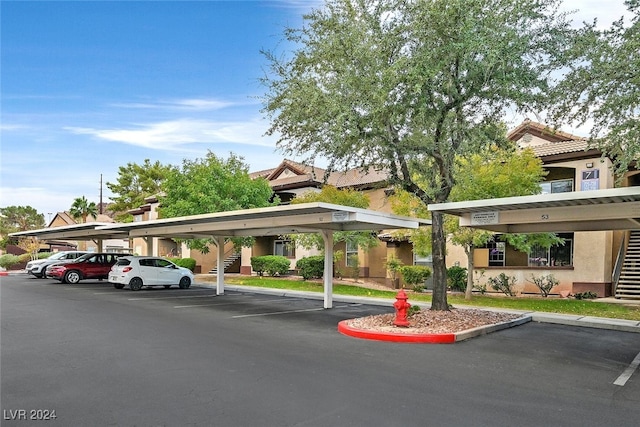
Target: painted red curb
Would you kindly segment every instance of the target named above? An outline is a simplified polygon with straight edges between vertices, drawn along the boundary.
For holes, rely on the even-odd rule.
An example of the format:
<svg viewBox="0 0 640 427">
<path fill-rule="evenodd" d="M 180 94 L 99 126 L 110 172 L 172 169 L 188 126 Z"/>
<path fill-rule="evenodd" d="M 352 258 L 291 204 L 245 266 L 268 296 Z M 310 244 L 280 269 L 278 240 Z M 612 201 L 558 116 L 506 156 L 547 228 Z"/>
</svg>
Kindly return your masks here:
<svg viewBox="0 0 640 427">
<path fill-rule="evenodd" d="M 8 272 L 4 271 L 0 271 L 0 276 L 8 276 Z"/>
<path fill-rule="evenodd" d="M 352 337 L 366 339 L 402 343 L 454 343 L 456 340 L 456 336 L 454 333 L 438 334 L 420 334 L 402 333 L 376 332 L 354 328 L 347 325 L 347 320 L 338 323 L 338 331 L 343 334 Z"/>
</svg>

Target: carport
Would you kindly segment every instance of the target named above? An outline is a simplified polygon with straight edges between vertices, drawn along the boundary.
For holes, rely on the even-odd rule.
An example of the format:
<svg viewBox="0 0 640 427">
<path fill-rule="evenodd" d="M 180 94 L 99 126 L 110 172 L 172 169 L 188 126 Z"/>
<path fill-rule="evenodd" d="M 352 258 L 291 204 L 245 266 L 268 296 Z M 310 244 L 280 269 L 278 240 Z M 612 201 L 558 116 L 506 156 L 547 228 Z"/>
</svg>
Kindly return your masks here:
<svg viewBox="0 0 640 427">
<path fill-rule="evenodd" d="M 97 230 L 101 227 L 112 225 L 112 223 L 104 222 L 89 222 L 87 223 L 75 224 L 57 227 L 53 227 L 12 233 L 9 234 L 10 237 L 33 237 L 42 240 L 54 240 L 95 241 L 98 247 L 98 251 L 103 251 L 102 241 L 108 239 L 127 239 L 128 235 L 126 230 Z"/>
<path fill-rule="evenodd" d="M 624 230 L 640 229 L 640 186 L 611 189 L 548 194 L 447 203 L 428 205 L 429 211 L 458 216 L 460 225 L 483 229 L 501 233 L 525 233 Z"/>
<path fill-rule="evenodd" d="M 302 233 L 319 233 L 323 236 L 325 257 L 324 270 L 324 308 L 332 308 L 333 272 L 333 231 L 357 231 L 401 229 L 416 229 L 423 225 L 430 225 L 432 221 L 394 215 L 366 209 L 362 209 L 320 202 L 310 203 L 231 211 L 120 224 L 104 223 L 89 223 L 72 226 L 15 233 L 10 235 L 15 237 L 30 236 L 41 238 L 95 239 L 112 238 L 144 238 L 150 247 L 153 243 L 153 237 L 160 237 L 188 239 L 197 238 L 212 238 L 217 246 L 217 264 L 223 265 L 224 239 L 229 237 L 248 236 L 275 236 Z M 217 274 L 217 295 L 224 294 L 224 274 Z"/>
</svg>

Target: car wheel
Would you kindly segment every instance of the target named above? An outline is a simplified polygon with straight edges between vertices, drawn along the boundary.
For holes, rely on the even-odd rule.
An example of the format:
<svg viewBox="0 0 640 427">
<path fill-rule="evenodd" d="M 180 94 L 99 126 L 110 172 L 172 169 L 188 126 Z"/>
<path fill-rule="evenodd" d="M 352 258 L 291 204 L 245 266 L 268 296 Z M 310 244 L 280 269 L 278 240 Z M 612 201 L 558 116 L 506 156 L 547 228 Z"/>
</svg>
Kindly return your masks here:
<svg viewBox="0 0 640 427">
<path fill-rule="evenodd" d="M 122 289 L 124 288 L 124 284 L 118 283 L 114 283 L 114 288 L 118 289 Z"/>
<path fill-rule="evenodd" d="M 191 282 L 190 278 L 186 277 L 182 277 L 179 283 L 179 287 L 182 289 L 187 289 L 190 287 L 191 283 Z"/>
<path fill-rule="evenodd" d="M 70 284 L 76 284 L 81 280 L 81 276 L 79 272 L 75 270 L 72 270 L 65 273 L 63 282 Z"/>
<path fill-rule="evenodd" d="M 143 284 L 143 282 L 141 278 L 136 277 L 136 278 L 131 279 L 130 283 L 129 284 L 131 290 L 134 291 L 138 291 L 142 288 Z"/>
<path fill-rule="evenodd" d="M 171 285 L 164 285 L 165 290 L 166 289 L 170 289 L 171 287 Z"/>
</svg>

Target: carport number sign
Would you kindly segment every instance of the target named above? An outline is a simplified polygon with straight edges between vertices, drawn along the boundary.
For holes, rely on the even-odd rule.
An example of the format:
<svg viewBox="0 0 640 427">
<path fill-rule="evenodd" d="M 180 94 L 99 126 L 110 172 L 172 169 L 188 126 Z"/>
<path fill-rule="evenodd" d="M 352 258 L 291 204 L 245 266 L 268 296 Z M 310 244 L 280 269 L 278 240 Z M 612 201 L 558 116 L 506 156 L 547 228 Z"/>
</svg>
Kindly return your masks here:
<svg viewBox="0 0 640 427">
<path fill-rule="evenodd" d="M 472 213 L 471 218 L 471 225 L 482 225 L 499 224 L 499 211 L 491 211 L 489 212 L 482 212 Z"/>
<path fill-rule="evenodd" d="M 349 217 L 349 213 L 347 212 L 332 212 L 332 222 L 343 222 L 348 221 Z"/>
</svg>

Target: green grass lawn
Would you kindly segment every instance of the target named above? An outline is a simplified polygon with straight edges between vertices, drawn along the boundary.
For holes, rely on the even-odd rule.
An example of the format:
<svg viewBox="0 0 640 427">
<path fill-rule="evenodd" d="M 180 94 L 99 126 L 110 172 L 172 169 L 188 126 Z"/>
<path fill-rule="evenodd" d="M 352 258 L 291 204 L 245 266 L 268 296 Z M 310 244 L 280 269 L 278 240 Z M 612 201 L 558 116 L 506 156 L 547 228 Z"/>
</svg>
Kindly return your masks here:
<svg viewBox="0 0 640 427">
<path fill-rule="evenodd" d="M 474 295 L 471 300 L 465 300 L 463 295 L 455 294 L 448 294 L 448 301 L 453 307 L 462 305 L 555 313 L 623 319 L 640 321 L 640 305 L 635 305 L 614 304 L 585 300 L 533 297 L 511 297 Z M 303 291 L 322 292 L 324 287 L 321 283 L 299 280 L 282 279 L 269 277 L 239 276 L 224 279 L 228 284 Z M 393 299 L 398 291 L 391 290 L 387 291 L 371 289 L 352 285 L 334 284 L 333 290 L 334 294 L 372 297 Z M 431 302 L 431 294 L 419 294 L 409 293 L 409 301 L 424 302 Z"/>
</svg>

